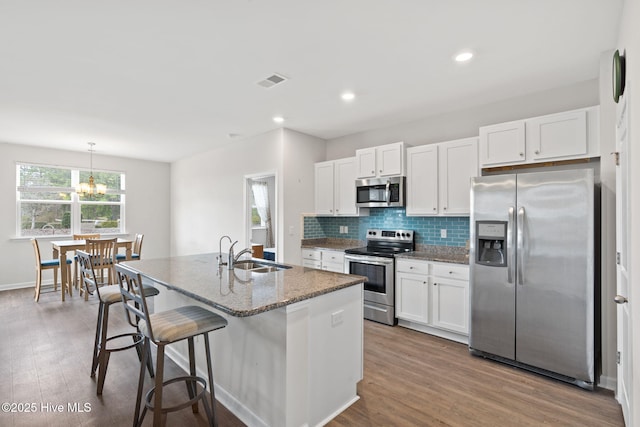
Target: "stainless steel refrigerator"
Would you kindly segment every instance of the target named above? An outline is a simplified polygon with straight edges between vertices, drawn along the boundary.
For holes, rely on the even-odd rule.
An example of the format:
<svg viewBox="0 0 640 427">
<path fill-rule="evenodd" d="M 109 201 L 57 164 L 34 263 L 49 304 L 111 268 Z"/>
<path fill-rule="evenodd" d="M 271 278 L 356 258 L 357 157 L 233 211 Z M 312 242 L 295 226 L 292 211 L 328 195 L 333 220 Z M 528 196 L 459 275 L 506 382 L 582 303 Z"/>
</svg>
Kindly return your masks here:
<svg viewBox="0 0 640 427">
<path fill-rule="evenodd" d="M 471 192 L 470 269 L 471 276 L 470 303 L 471 309 L 469 347 L 472 354 L 492 358 L 561 379 L 593 390 L 595 370 L 594 335 L 594 177 L 592 169 L 581 169 L 478 177 L 473 179 Z"/>
</svg>

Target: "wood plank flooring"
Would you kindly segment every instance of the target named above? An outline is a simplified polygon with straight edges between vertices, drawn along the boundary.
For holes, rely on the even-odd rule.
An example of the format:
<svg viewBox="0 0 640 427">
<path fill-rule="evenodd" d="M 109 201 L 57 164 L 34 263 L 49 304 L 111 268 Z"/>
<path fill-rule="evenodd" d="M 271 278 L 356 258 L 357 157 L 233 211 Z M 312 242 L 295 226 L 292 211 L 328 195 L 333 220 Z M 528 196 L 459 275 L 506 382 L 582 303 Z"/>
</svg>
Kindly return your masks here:
<svg viewBox="0 0 640 427">
<path fill-rule="evenodd" d="M 606 390 L 590 392 L 550 379 L 470 355 L 466 346 L 399 327 L 390 327 L 366 321 L 364 377 L 358 388 L 361 399 L 332 421 L 331 426 L 624 426 L 621 411 L 611 392 Z M 38 304 L 32 302 L 33 289 L 0 292 L 0 402 L 36 403 L 37 413 L 0 413 L 0 426 L 131 426 L 139 363 L 134 351 L 115 353 L 111 356 L 103 396 L 95 395 L 95 381 L 89 375 L 97 309 L 95 298 L 86 303 L 76 295 L 61 304 L 59 292 L 43 293 Z M 167 425 L 206 425 L 203 409 L 196 416 L 187 409 L 168 416 Z M 243 426 L 241 422 L 223 406 L 217 404 L 219 426 Z M 113 310 L 109 326 L 112 333 L 128 330 L 121 311 Z M 91 406 L 88 412 L 69 412 L 68 403 Z M 182 374 L 176 365 L 167 361 L 167 377 Z M 182 397 L 185 389 L 176 387 L 168 392 L 170 398 Z M 65 406 L 63 412 L 46 411 L 48 403 Z M 144 425 L 152 425 L 149 415 Z"/>
</svg>

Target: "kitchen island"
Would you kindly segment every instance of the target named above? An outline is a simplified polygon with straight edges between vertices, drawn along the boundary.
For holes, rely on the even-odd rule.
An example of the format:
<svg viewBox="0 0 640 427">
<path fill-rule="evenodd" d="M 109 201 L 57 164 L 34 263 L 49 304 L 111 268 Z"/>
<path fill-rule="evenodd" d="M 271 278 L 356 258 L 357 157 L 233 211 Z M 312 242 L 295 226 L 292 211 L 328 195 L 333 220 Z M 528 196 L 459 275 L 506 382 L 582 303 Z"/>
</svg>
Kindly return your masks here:
<svg viewBox="0 0 640 427">
<path fill-rule="evenodd" d="M 210 334 L 217 399 L 246 424 L 254 426 L 286 426 L 323 425 L 358 399 L 356 385 L 362 379 L 363 343 L 363 277 L 296 266 L 271 272 L 262 272 L 240 269 L 219 268 L 215 253 L 197 255 L 135 261 L 126 261 L 126 265 L 139 271 L 145 280 L 160 284 L 160 294 L 154 298 L 154 311 L 162 311 L 184 305 L 198 304 L 225 317 L 228 322 L 228 327 Z M 188 364 L 186 343 L 178 343 L 168 348 L 167 354 L 186 371 Z M 203 360 L 204 348 L 197 345 L 198 360 Z"/>
</svg>

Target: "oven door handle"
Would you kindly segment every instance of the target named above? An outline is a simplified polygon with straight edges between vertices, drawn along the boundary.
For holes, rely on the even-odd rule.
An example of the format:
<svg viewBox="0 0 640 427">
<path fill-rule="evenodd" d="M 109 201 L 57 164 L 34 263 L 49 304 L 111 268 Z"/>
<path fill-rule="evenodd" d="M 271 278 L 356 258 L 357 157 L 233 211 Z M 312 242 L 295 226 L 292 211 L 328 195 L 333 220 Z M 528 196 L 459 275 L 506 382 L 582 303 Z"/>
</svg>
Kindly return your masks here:
<svg viewBox="0 0 640 427">
<path fill-rule="evenodd" d="M 375 257 L 363 255 L 352 255 L 346 254 L 344 258 L 345 262 L 352 261 L 365 263 L 375 265 L 388 266 L 392 266 L 394 262 L 394 258 L 389 258 Z"/>
</svg>

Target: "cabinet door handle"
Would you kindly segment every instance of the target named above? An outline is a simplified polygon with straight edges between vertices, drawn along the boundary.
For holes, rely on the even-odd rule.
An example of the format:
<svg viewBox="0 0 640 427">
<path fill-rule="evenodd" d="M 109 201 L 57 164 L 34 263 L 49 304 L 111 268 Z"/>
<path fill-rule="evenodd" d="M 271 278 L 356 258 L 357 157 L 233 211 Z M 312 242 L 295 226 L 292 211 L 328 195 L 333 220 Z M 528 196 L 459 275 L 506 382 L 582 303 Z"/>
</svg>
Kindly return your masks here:
<svg viewBox="0 0 640 427">
<path fill-rule="evenodd" d="M 540 152 L 539 150 L 535 150 L 535 154 L 537 155 L 541 153 Z"/>
<path fill-rule="evenodd" d="M 453 271 L 449 271 L 449 274 L 453 274 Z"/>
<path fill-rule="evenodd" d="M 432 285 L 436 286 L 439 284 L 435 283 Z"/>
<path fill-rule="evenodd" d="M 375 174 L 375 171 L 373 170 L 372 169 L 371 174 Z"/>
<path fill-rule="evenodd" d="M 521 151 L 519 154 L 520 157 L 523 157 L 524 155 L 523 151 L 522 153 Z"/>
</svg>

